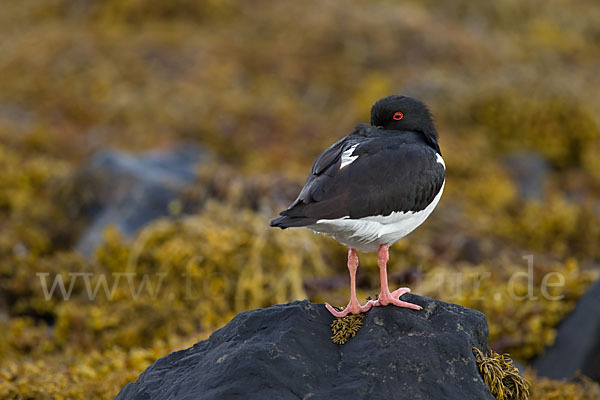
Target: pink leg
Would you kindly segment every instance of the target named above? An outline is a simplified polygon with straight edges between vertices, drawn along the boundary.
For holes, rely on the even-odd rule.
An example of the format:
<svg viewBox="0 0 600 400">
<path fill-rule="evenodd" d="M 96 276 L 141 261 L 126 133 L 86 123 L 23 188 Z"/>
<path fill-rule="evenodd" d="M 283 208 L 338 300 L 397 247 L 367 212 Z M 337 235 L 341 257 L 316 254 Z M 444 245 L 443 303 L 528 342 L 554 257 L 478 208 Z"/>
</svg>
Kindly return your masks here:
<svg viewBox="0 0 600 400">
<path fill-rule="evenodd" d="M 378 252 L 378 264 L 380 271 L 381 294 L 379 294 L 378 299 L 373 305 L 376 306 L 385 306 L 391 304 L 401 307 L 414 309 L 415 310 L 422 310 L 421 306 L 399 300 L 399 298 L 402 294 L 410 292 L 410 288 L 400 288 L 391 293 L 390 292 L 388 287 L 387 268 L 387 262 L 389 259 L 389 245 L 381 245 Z"/>
<path fill-rule="evenodd" d="M 368 311 L 373 305 L 372 301 L 367 302 L 364 306 L 361 306 L 357 299 L 356 292 L 356 273 L 358 266 L 358 258 L 354 249 L 350 248 L 348 254 L 348 267 L 350 274 L 350 301 L 346 308 L 342 311 L 335 310 L 332 306 L 325 302 L 328 311 L 336 317 L 343 317 L 349 314 L 356 314 Z"/>
</svg>

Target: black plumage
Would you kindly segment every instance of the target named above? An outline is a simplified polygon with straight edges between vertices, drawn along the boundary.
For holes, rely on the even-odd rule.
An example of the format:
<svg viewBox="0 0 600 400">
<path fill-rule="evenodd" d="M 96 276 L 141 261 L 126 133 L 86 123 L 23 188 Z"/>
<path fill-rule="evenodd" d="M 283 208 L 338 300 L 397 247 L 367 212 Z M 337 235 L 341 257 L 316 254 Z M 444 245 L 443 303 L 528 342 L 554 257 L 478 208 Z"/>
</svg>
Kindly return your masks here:
<svg viewBox="0 0 600 400">
<path fill-rule="evenodd" d="M 314 225 L 318 220 L 343 218 L 358 219 L 371 216 L 386 216 L 394 212 L 420 211 L 426 208 L 441 190 L 445 177 L 445 168 L 439 161 L 440 150 L 437 141 L 438 135 L 429 111 L 421 102 L 405 96 L 389 96 L 379 101 L 373 106 L 371 114 L 371 125 L 359 124 L 352 133 L 329 147 L 316 159 L 305 185 L 292 205 L 271 222 L 271 226 L 283 228 Z M 341 168 L 344 151 L 353 160 Z M 401 113 L 400 121 L 393 118 Z M 354 152 L 348 151 L 355 145 Z"/>
</svg>

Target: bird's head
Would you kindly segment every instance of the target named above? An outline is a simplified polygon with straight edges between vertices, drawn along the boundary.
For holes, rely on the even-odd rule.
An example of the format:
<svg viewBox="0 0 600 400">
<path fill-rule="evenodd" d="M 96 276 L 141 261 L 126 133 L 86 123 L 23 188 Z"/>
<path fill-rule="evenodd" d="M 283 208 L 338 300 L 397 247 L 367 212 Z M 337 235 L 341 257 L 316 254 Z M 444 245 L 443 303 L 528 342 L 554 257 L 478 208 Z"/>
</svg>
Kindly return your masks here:
<svg viewBox="0 0 600 400">
<path fill-rule="evenodd" d="M 409 97 L 397 95 L 392 95 L 381 99 L 374 104 L 371 110 L 371 125 L 387 130 L 410 131 L 418 131 L 424 133 L 428 140 L 437 141 L 438 135 L 431 114 L 425 105 L 419 101 Z"/>
</svg>

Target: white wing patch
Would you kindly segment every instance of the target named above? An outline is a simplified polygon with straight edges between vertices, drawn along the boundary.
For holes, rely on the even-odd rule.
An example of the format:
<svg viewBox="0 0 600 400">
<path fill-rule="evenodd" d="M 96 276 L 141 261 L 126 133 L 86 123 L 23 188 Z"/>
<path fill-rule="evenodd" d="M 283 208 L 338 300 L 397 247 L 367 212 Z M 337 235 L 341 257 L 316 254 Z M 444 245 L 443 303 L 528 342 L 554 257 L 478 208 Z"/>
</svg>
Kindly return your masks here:
<svg viewBox="0 0 600 400">
<path fill-rule="evenodd" d="M 444 171 L 446 168 L 446 167 L 445 163 L 443 159 L 439 153 L 436 153 L 436 161 L 444 167 Z"/>
<path fill-rule="evenodd" d="M 355 144 L 347 150 L 342 153 L 340 169 L 341 169 L 355 161 L 358 157 L 358 155 L 354 156 L 352 154 L 359 144 Z"/>
</svg>

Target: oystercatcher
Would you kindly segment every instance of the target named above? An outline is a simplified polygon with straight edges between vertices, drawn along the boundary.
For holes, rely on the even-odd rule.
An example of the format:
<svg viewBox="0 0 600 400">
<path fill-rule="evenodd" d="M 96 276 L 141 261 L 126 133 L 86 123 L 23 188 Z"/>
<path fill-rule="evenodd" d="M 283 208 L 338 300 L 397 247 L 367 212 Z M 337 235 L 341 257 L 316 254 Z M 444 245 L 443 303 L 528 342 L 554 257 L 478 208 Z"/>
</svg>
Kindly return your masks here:
<svg viewBox="0 0 600 400">
<path fill-rule="evenodd" d="M 410 288 L 401 288 L 391 292 L 388 287 L 387 268 L 390 246 L 422 224 L 435 208 L 441 198 L 445 182 L 445 164 L 437 141 L 438 135 L 430 112 L 422 102 L 406 96 L 392 95 L 377 101 L 371 109 L 371 124 L 358 124 L 353 132 L 326 149 L 315 161 L 307 181 L 297 198 L 288 209 L 280 213 L 281 217 L 274 219 L 269 225 L 283 229 L 293 227 L 305 227 L 331 236 L 339 242 L 349 247 L 347 264 L 350 274 L 350 302 L 341 312 L 326 303 L 327 308 L 336 318 L 367 311 L 373 306 L 393 305 L 419 310 L 420 306 L 398 299 L 403 294 L 409 292 Z M 378 264 L 380 271 L 381 291 L 377 300 L 370 300 L 362 307 L 356 297 L 355 279 L 358 262 L 356 251 L 365 252 L 378 251 Z"/>
</svg>

